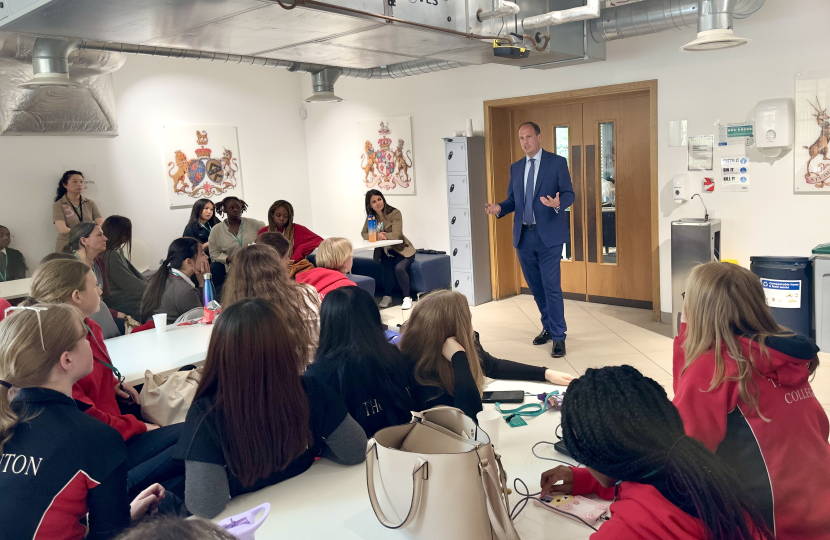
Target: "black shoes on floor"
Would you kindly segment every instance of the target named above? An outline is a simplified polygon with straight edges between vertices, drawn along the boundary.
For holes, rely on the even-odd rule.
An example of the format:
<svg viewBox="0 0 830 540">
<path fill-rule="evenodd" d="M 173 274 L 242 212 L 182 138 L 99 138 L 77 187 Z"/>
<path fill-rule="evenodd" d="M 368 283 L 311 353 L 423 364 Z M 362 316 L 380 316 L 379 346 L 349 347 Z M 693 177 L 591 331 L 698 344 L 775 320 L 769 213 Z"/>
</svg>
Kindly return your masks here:
<svg viewBox="0 0 830 540">
<path fill-rule="evenodd" d="M 543 330 L 533 341 L 533 345 L 543 345 L 551 340 L 551 334 L 547 330 Z"/>
<path fill-rule="evenodd" d="M 552 346 L 551 357 L 556 358 L 560 358 L 565 357 L 566 353 L 566 348 L 564 340 L 560 341 L 554 341 Z"/>
</svg>

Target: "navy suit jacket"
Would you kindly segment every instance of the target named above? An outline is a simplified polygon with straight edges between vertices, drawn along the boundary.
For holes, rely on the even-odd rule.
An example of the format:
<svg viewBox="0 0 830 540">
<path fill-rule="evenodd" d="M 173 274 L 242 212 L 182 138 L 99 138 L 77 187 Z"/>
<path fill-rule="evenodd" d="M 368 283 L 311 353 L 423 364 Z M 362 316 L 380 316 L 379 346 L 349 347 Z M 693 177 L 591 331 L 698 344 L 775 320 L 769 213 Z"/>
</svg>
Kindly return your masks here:
<svg viewBox="0 0 830 540">
<path fill-rule="evenodd" d="M 574 203 L 575 197 L 566 159 L 555 154 L 543 150 L 536 179 L 533 202 L 533 209 L 538 233 L 544 244 L 550 248 L 570 241 L 570 225 L 566 209 Z M 524 182 L 526 157 L 512 164 L 510 170 L 510 180 L 507 199 L 500 203 L 501 211 L 496 217 L 500 218 L 515 211 L 513 230 L 513 245 L 518 248 L 522 230 L 522 217 L 524 212 L 525 198 Z M 539 198 L 543 196 L 555 197 L 558 192 L 560 197 L 560 205 L 558 214 L 553 208 L 544 205 Z"/>
</svg>

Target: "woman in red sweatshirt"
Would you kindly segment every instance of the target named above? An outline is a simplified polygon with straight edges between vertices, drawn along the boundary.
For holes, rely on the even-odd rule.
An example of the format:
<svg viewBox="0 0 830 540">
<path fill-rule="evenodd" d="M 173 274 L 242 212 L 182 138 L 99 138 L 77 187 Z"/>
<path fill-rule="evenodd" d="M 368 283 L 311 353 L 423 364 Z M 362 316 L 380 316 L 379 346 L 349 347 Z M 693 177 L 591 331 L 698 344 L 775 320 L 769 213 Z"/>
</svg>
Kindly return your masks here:
<svg viewBox="0 0 830 540">
<path fill-rule="evenodd" d="M 257 234 L 268 232 L 277 232 L 283 234 L 290 244 L 291 259 L 296 263 L 311 253 L 319 246 L 323 239 L 307 228 L 294 222 L 294 210 L 292 204 L 285 200 L 278 200 L 272 204 L 268 211 L 268 226 L 260 229 Z"/>
<path fill-rule="evenodd" d="M 668 399 L 665 390 L 656 382 L 643 376 L 630 365 L 587 370 L 585 375 L 572 381 L 565 395 L 562 410 L 562 430 L 564 442 L 572 456 L 587 467 L 558 467 L 543 473 L 541 497 L 554 493 L 578 495 L 592 493 L 614 501 L 610 507 L 610 517 L 590 540 L 752 540 L 772 540 L 773 536 L 758 513 L 740 489 L 737 480 L 726 465 L 699 442 L 685 435 L 683 422 L 677 410 Z"/>
<path fill-rule="evenodd" d="M 295 280 L 299 283 L 303 283 L 313 286 L 317 291 L 321 301 L 332 290 L 345 286 L 356 286 L 356 283 L 349 279 L 346 274 L 351 271 L 353 260 L 353 250 L 351 242 L 344 238 L 334 237 L 325 239 L 319 246 L 316 258 L 317 268 L 311 269 L 296 275 Z"/>
<path fill-rule="evenodd" d="M 182 424 L 168 426 L 160 428 L 124 411 L 132 405 L 136 414 L 140 414 L 138 392 L 124 381 L 108 354 L 101 329 L 89 316 L 98 310 L 101 291 L 97 286 L 95 275 L 89 267 L 79 260 L 58 259 L 47 262 L 38 267 L 33 275 L 30 295 L 22 305 L 32 305 L 38 303 L 66 303 L 78 307 L 86 318 L 87 340 L 90 344 L 94 360 L 92 373 L 77 381 L 73 387 L 73 399 L 82 404 L 81 408 L 89 415 L 115 428 L 121 435 L 127 446 L 128 489 L 131 496 L 135 496 L 151 484 L 161 483 L 169 493 L 181 498 L 184 487 L 184 464 L 171 458 Z"/>
<path fill-rule="evenodd" d="M 811 340 L 779 326 L 771 316 L 759 278 L 744 268 L 728 263 L 710 263 L 694 268 L 687 283 L 684 306 L 684 322 L 674 344 L 674 402 L 683 417 L 687 434 L 699 440 L 731 466 L 778 540 L 811 539 L 830 539 L 830 426 L 826 412 L 815 397 L 809 381 L 818 365 L 817 348 Z"/>
</svg>

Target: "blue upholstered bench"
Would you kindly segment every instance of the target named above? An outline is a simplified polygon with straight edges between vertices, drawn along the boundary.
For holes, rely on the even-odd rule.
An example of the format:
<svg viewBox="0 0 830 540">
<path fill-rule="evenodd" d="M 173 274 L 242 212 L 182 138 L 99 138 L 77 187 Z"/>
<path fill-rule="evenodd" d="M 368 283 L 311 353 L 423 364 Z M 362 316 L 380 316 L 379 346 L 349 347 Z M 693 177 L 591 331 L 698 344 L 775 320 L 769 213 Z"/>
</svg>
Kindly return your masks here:
<svg viewBox="0 0 830 540">
<path fill-rule="evenodd" d="M 449 255 L 433 255 L 417 253 L 414 261 L 408 271 L 410 278 L 412 291 L 416 293 L 427 293 L 433 290 L 451 287 L 451 261 Z M 352 271 L 355 274 L 369 276 L 382 284 L 383 272 L 381 264 L 373 262 L 373 251 L 361 251 L 354 254 L 354 260 Z M 396 291 L 400 291 L 396 283 Z"/>
<path fill-rule="evenodd" d="M 374 296 L 376 288 L 376 280 L 371 277 L 363 275 L 357 275 L 352 273 L 347 275 L 347 277 L 354 282 L 359 287 L 367 291 L 370 295 Z M 316 254 L 312 253 L 306 257 L 311 263 L 316 265 Z"/>
</svg>

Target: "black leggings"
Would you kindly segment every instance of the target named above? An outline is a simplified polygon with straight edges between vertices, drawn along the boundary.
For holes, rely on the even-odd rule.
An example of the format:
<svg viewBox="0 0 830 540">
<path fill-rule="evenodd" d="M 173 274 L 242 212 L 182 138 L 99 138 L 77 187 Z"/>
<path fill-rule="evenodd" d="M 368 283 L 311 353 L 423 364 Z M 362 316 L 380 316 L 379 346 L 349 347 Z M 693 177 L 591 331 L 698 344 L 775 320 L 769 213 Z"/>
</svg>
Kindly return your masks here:
<svg viewBox="0 0 830 540">
<path fill-rule="evenodd" d="M 408 257 L 404 257 L 391 249 L 388 256 L 382 251 L 380 261 L 383 268 L 383 280 L 384 294 L 391 297 L 396 280 L 400 287 L 404 297 L 410 297 L 410 279 L 408 273 L 408 269 L 414 261 L 415 255 Z"/>
</svg>

